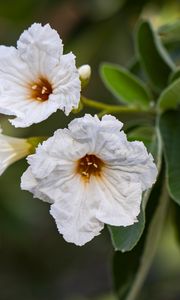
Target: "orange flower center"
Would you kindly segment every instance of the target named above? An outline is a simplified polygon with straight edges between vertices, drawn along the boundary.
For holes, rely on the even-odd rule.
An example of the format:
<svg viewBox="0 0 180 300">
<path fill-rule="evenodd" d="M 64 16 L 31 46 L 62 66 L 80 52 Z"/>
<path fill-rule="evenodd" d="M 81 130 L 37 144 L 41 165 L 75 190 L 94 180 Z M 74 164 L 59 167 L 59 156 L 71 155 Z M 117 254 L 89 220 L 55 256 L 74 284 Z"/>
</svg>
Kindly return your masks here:
<svg viewBox="0 0 180 300">
<path fill-rule="evenodd" d="M 85 180 L 89 180 L 90 176 L 92 175 L 97 176 L 101 176 L 102 167 L 104 166 L 104 162 L 99 158 L 97 156 L 93 155 L 86 154 L 85 156 L 78 160 L 77 165 L 77 173 L 81 174 L 81 175 Z"/>
<path fill-rule="evenodd" d="M 39 101 L 47 101 L 49 99 L 49 95 L 52 94 L 52 87 L 48 80 L 42 77 L 38 79 L 36 83 L 35 81 L 32 85 L 31 83 L 31 98 L 32 98 Z"/>
</svg>

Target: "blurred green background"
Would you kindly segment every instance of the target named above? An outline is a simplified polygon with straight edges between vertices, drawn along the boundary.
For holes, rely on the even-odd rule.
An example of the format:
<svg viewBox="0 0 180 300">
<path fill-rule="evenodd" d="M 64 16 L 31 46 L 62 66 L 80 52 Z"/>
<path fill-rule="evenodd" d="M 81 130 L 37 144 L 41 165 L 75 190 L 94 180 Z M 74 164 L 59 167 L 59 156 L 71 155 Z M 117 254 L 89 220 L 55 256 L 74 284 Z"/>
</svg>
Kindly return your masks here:
<svg viewBox="0 0 180 300">
<path fill-rule="evenodd" d="M 54 222 L 49 213 L 49 205 L 33 198 L 31 194 L 20 190 L 20 178 L 27 166 L 25 160 L 15 164 L 6 171 L 0 179 L 0 300 L 85 300 L 89 299 L 98 300 L 114 300 L 111 274 L 111 262 L 113 253 L 108 232 L 106 228 L 101 235 L 83 247 L 79 247 L 66 243 L 58 233 Z M 89 0 L 74 1 L 46 0 L 0 0 L 0 44 L 15 45 L 20 33 L 34 22 L 48 23 L 58 31 L 64 43 L 65 52 L 73 51 L 77 57 L 77 66 L 88 63 L 92 68 L 92 79 L 85 93 L 89 97 L 105 101 L 116 102 L 101 83 L 98 73 L 100 63 L 106 61 L 128 65 L 134 53 L 133 44 L 133 32 L 137 21 L 142 15 L 152 19 L 154 27 L 170 22 L 174 22 L 180 18 L 180 1 L 114 0 Z M 167 228 L 160 245 L 158 253 L 141 295 L 140 299 L 171 300 L 180 299 L 180 261 L 179 248 L 175 242 L 173 230 L 170 221 L 167 220 Z M 26 129 L 15 129 L 10 125 L 5 117 L 1 116 L 1 123 L 5 133 L 10 135 L 19 136 L 52 135 L 55 129 L 65 127 L 74 116 L 66 117 L 61 112 L 57 112 L 44 122 Z M 83 110 L 82 114 L 89 110 Z"/>
</svg>

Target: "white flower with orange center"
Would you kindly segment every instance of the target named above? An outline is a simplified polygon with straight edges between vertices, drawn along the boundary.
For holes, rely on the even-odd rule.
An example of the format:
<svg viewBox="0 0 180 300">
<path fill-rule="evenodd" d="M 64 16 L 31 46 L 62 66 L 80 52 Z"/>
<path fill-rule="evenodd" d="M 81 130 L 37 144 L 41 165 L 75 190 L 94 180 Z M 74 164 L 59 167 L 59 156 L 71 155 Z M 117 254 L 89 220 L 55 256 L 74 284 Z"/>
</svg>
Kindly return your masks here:
<svg viewBox="0 0 180 300">
<path fill-rule="evenodd" d="M 128 142 L 125 134 L 121 129 L 123 124 L 114 117 L 110 115 L 105 115 L 100 122 L 97 116 L 86 115 L 82 118 L 76 119 L 71 122 L 68 129 L 60 129 L 55 132 L 53 137 L 50 138 L 41 145 L 39 145 L 35 154 L 28 157 L 29 167 L 22 177 L 21 188 L 31 192 L 37 197 L 51 204 L 50 214 L 54 217 L 59 231 L 64 237 L 66 241 L 74 243 L 77 245 L 82 245 L 89 241 L 103 229 L 104 223 L 116 226 L 127 226 L 137 222 L 137 217 L 140 211 L 140 207 L 143 191 L 151 187 L 155 181 L 157 174 L 157 169 L 153 161 L 152 155 L 148 153 L 143 143 L 138 141 L 132 142 Z"/>
<path fill-rule="evenodd" d="M 20 138 L 16 138 L 8 136 L 2 134 L 2 130 L 0 127 L 0 176 L 6 169 L 6 168 L 15 162 L 25 157 L 31 153 L 31 149 L 32 147 L 30 143 L 25 139 Z"/>
<path fill-rule="evenodd" d="M 17 49 L 13 47 L 0 46 L 0 76 L 1 90 L 0 95 L 1 99 L 0 104 L 0 113 L 17 116 L 16 118 L 9 121 L 16 127 L 27 127 L 34 123 L 38 123 L 48 118 L 54 112 L 58 109 L 63 110 L 67 116 L 72 110 L 77 108 L 80 100 L 80 83 L 79 74 L 75 64 L 75 57 L 71 52 L 63 56 L 63 47 L 62 42 L 57 32 L 51 28 L 48 24 L 44 26 L 34 23 L 29 29 L 24 31 L 17 43 Z"/>
</svg>

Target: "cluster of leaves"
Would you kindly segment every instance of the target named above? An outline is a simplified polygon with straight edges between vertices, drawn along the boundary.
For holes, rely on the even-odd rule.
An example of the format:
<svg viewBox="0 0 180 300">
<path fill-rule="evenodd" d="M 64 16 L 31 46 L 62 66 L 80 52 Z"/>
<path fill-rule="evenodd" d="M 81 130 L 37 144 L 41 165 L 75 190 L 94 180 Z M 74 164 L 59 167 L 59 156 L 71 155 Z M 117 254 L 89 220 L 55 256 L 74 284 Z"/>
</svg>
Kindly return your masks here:
<svg viewBox="0 0 180 300">
<path fill-rule="evenodd" d="M 100 71 L 102 80 L 107 88 L 115 97 L 121 103 L 129 107 L 135 107 L 145 115 L 151 114 L 152 118 L 143 120 L 136 120 L 136 116 L 134 116 L 134 122 L 128 127 L 129 140 L 142 140 L 146 145 L 148 149 L 154 156 L 159 172 L 158 180 L 152 189 L 144 193 L 143 198 L 140 215 L 138 216 L 139 222 L 127 227 L 109 227 L 113 245 L 116 250 L 113 263 L 115 288 L 119 298 L 125 300 L 131 300 L 135 299 L 147 273 L 153 258 L 166 215 L 168 202 L 169 198 L 175 201 L 176 205 L 180 205 L 180 137 L 180 112 L 179 108 L 180 98 L 180 71 L 167 44 L 166 35 L 171 43 L 174 36 L 177 40 L 177 32 L 180 25 L 164 27 L 157 32 L 153 29 L 151 24 L 147 21 L 143 20 L 138 25 L 136 29 L 135 40 L 135 58 L 132 64 L 127 69 L 117 65 L 106 63 L 103 64 Z"/>
</svg>

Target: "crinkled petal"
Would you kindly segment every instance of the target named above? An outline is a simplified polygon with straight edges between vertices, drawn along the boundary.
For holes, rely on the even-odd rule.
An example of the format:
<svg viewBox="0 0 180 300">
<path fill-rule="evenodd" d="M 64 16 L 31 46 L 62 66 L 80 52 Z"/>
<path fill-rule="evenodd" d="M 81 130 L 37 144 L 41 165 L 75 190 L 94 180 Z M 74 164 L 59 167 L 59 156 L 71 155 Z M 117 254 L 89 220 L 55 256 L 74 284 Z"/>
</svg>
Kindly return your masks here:
<svg viewBox="0 0 180 300">
<path fill-rule="evenodd" d="M 99 204 L 99 195 L 95 193 L 93 189 L 88 186 L 83 185 L 80 178 L 77 177 L 70 181 L 68 185 L 63 189 L 65 193 L 61 193 L 60 199 L 54 203 L 51 207 L 50 213 L 54 218 L 56 222 L 59 231 L 63 236 L 66 241 L 73 243 L 77 245 L 81 246 L 88 242 L 96 236 L 99 235 L 104 226 L 102 222 L 97 220 L 96 216 L 96 212 L 98 208 Z"/>
<path fill-rule="evenodd" d="M 75 65 L 75 58 L 73 54 L 62 55 L 63 47 L 62 42 L 57 32 L 51 28 L 48 24 L 44 26 L 35 23 L 21 35 L 18 43 L 18 49 L 11 47 L 0 46 L 0 93 L 1 97 L 0 106 L 0 113 L 16 116 L 17 117 L 9 122 L 16 127 L 27 127 L 34 123 L 38 123 L 46 119 L 58 109 L 63 110 L 67 116 L 73 108 L 77 108 L 80 100 L 80 90 L 81 88 L 78 71 Z M 45 79 L 49 83 L 52 88 L 52 93 L 48 97 L 47 101 L 39 101 L 38 97 L 41 99 L 38 95 L 33 98 L 32 87 Z"/>
<path fill-rule="evenodd" d="M 95 193 L 93 189 L 86 186 L 82 183 L 81 178 L 67 173 L 60 177 L 60 172 L 57 171 L 53 174 L 57 177 L 52 176 L 48 176 L 42 180 L 35 178 L 30 166 L 21 178 L 21 188 L 29 191 L 33 193 L 35 197 L 42 199 L 42 200 L 53 204 L 50 211 L 56 222 L 59 232 L 63 235 L 65 240 L 76 244 L 77 245 L 82 245 L 91 240 L 94 236 L 98 235 L 104 226 L 102 222 L 96 219 L 96 213 L 99 203 L 99 197 Z"/>
<path fill-rule="evenodd" d="M 29 100 L 29 101 L 22 99 L 23 100 L 18 102 L 20 103 L 14 101 L 11 106 L 11 110 L 14 112 L 12 114 L 17 116 L 17 117 L 11 120 L 9 120 L 11 124 L 15 126 L 16 127 L 27 127 L 35 123 L 38 123 L 45 120 L 53 113 L 57 111 L 58 107 L 56 103 L 51 103 L 48 101 L 41 102 L 39 101 Z"/>
<path fill-rule="evenodd" d="M 35 197 L 40 199 L 44 201 L 49 203 L 53 203 L 55 201 L 47 195 L 46 194 L 43 190 L 44 185 L 37 179 L 35 177 L 32 172 L 31 167 L 29 167 L 23 174 L 21 178 L 21 189 L 23 190 L 27 190 L 31 192 L 34 196 Z"/>
<path fill-rule="evenodd" d="M 123 123 L 121 122 L 115 117 L 111 115 L 106 115 L 102 117 L 101 124 L 101 128 L 105 130 L 106 132 L 108 129 L 108 132 L 114 132 L 119 133 L 119 132 L 122 128 L 123 127 Z"/>
<path fill-rule="evenodd" d="M 31 178 L 31 184 L 28 183 L 28 178 L 22 176 L 22 188 L 29 190 L 36 196 L 45 201 L 52 202 L 51 213 L 55 220 L 59 231 L 67 241 L 72 242 L 78 245 L 82 245 L 87 242 L 100 233 L 104 223 L 116 226 L 129 226 L 136 222 L 139 214 L 143 191 L 153 185 L 157 174 L 157 169 L 153 161 L 152 156 L 148 154 L 142 142 L 128 142 L 124 132 L 120 130 L 123 124 L 112 116 L 105 116 L 101 122 L 97 116 L 86 115 L 84 118 L 76 119 L 69 124 L 69 129 L 57 130 L 54 135 L 37 148 L 36 153 L 28 158 L 30 166 L 28 170 L 25 174 Z M 92 154 L 97 157 L 92 158 Z M 29 176 L 27 172 L 31 172 Z"/>
<path fill-rule="evenodd" d="M 28 67 L 27 64 L 22 61 L 20 57 L 17 49 L 13 47 L 0 46 L 0 74 L 1 84 L 7 82 L 5 86 L 12 84 L 19 86 L 24 87 L 27 81 L 29 80 L 29 81 L 33 80 L 33 76 Z M 15 90 L 14 93 L 15 95 Z"/>
<path fill-rule="evenodd" d="M 59 36 L 56 30 L 52 29 L 48 23 L 44 26 L 35 22 L 29 29 L 24 31 L 21 35 L 17 43 L 17 47 L 21 57 L 24 62 L 28 64 L 29 68 L 34 75 L 37 76 L 37 74 L 43 74 L 48 75 L 49 71 L 50 73 L 54 67 L 59 63 L 60 57 L 62 55 L 63 49 L 62 41 Z"/>
<path fill-rule="evenodd" d="M 28 162 L 31 166 L 32 172 L 36 178 L 42 179 L 47 176 L 51 176 L 51 172 L 55 171 L 61 173 L 57 176 L 63 176 L 66 170 L 69 172 L 74 173 L 75 169 L 75 162 L 86 154 L 89 149 L 87 144 L 81 144 L 78 142 L 73 140 L 66 128 L 65 130 L 59 129 L 54 134 L 54 136 L 50 137 L 48 140 L 43 142 L 43 144 L 38 146 L 34 155 L 27 156 Z"/>
<path fill-rule="evenodd" d="M 0 97 L 1 97 L 0 104 L 0 113 L 4 113 L 10 115 L 22 115 L 19 109 L 21 106 L 25 105 L 27 96 L 27 80 L 31 81 L 33 77 L 28 68 L 26 64 L 23 63 L 19 57 L 18 52 L 14 47 L 10 47 L 0 46 L 0 82 L 1 86 Z"/>
<path fill-rule="evenodd" d="M 142 190 L 140 182 L 134 182 L 131 177 L 118 171 L 105 170 L 101 179 L 99 180 L 94 180 L 93 188 L 97 195 L 99 195 L 99 199 L 100 205 L 96 217 L 101 221 L 107 224 L 118 226 L 128 226 L 133 224 L 137 221 L 137 217 L 140 212 L 140 207 L 142 196 Z"/>
<path fill-rule="evenodd" d="M 59 37 L 58 33 L 54 30 L 48 25 L 43 26 L 40 24 L 34 24 L 22 34 L 18 42 L 18 49 L 23 60 L 28 64 L 29 68 L 34 75 L 34 79 L 36 79 L 38 75 L 47 78 L 52 85 L 53 93 L 49 97 L 48 102 L 50 102 L 52 106 L 55 105 L 60 109 L 64 111 L 67 116 L 70 113 L 72 109 L 77 108 L 80 100 L 80 81 L 78 71 L 75 64 L 75 56 L 71 53 L 64 55 L 62 55 L 63 48 L 61 39 Z"/>
<path fill-rule="evenodd" d="M 133 182 L 141 184 L 142 191 L 146 190 L 146 189 L 150 188 L 155 181 L 158 173 L 156 165 L 154 164 L 154 160 L 151 154 L 148 153 L 143 143 L 138 141 L 132 142 L 128 142 L 125 138 L 120 136 L 120 140 L 116 142 L 116 147 L 110 147 L 101 151 L 101 157 L 106 163 L 109 169 L 118 171 L 124 174 L 131 176 Z"/>
<path fill-rule="evenodd" d="M 75 140 L 78 140 L 85 143 L 90 141 L 91 140 L 96 140 L 96 134 L 100 127 L 100 121 L 97 116 L 94 116 L 94 117 L 89 114 L 85 114 L 85 116 L 81 118 L 77 118 L 71 121 L 68 126 L 70 133 Z"/>
<path fill-rule="evenodd" d="M 99 119 L 96 115 L 94 117 L 89 114 L 85 114 L 85 116 L 81 118 L 74 119 L 69 125 L 68 127 L 74 139 L 80 140 L 82 142 L 88 142 L 90 141 L 97 145 L 100 141 L 100 137 L 104 135 L 104 134 L 115 135 L 119 134 L 119 130 L 122 128 L 123 124 L 114 117 L 110 115 L 107 115 L 103 117 L 101 122 Z M 103 140 L 105 140 L 104 137 Z"/>
<path fill-rule="evenodd" d="M 131 168 L 133 158 L 136 162 L 136 167 L 134 163 L 134 165 L 131 170 L 132 170 L 132 174 L 136 173 L 138 177 L 141 182 L 142 188 L 143 191 L 151 187 L 155 182 L 157 177 L 158 171 L 156 165 L 155 165 L 153 156 L 147 152 L 147 150 L 143 143 L 138 141 L 134 141 L 136 142 L 131 142 L 132 149 L 131 153 L 132 158 L 133 157 L 130 161 L 129 159 L 130 168 Z M 134 158 L 132 153 L 132 152 L 134 153 Z M 128 161 L 127 164 L 128 166 Z"/>
<path fill-rule="evenodd" d="M 30 155 L 27 158 L 28 163 L 31 165 L 31 171 L 37 179 L 42 179 L 50 175 L 51 175 L 51 173 L 56 167 L 56 159 L 53 159 L 53 157 L 48 155 L 41 144 L 40 144 L 36 150 L 36 154 Z M 37 155 L 38 152 L 40 152 L 40 155 Z M 43 164 L 43 169 L 42 167 Z"/>
<path fill-rule="evenodd" d="M 14 47 L 10 47 L 0 46 L 0 81 L 1 87 L 0 98 L 1 96 L 0 105 L 0 113 L 4 113 L 10 115 L 16 115 L 19 117 L 23 117 L 23 110 L 27 111 L 25 106 L 32 102 L 28 98 L 27 82 L 30 82 L 34 79 L 26 64 L 22 62 L 19 56 L 18 52 Z"/>
<path fill-rule="evenodd" d="M 53 69 L 51 75 L 50 73 L 50 78 L 53 85 L 53 93 L 50 97 L 50 100 L 58 104 L 59 108 L 64 111 L 67 116 L 70 113 L 72 109 L 77 108 L 80 100 L 80 89 L 81 91 L 80 83 L 79 74 L 75 64 L 75 57 L 72 53 L 68 53 L 70 54 L 62 55 L 60 59 L 60 63 Z"/>
</svg>

